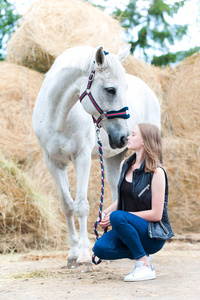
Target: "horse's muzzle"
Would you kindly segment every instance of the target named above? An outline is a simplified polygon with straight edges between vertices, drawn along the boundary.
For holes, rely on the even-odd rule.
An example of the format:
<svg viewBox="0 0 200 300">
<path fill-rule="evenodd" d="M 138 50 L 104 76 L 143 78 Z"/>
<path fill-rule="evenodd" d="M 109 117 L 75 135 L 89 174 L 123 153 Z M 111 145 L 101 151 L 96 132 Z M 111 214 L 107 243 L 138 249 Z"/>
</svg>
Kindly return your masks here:
<svg viewBox="0 0 200 300">
<path fill-rule="evenodd" d="M 119 148 L 123 148 L 126 144 L 127 140 L 127 136 L 123 135 L 118 138 L 115 138 L 110 135 L 108 135 L 109 139 L 109 143 L 111 148 L 114 149 Z"/>
</svg>

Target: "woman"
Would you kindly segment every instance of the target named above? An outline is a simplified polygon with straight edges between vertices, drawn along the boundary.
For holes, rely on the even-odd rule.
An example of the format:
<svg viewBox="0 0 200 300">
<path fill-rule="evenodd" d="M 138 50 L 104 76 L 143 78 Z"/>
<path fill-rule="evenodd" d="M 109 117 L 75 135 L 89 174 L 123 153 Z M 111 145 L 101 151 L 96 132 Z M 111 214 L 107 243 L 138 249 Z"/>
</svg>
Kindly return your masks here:
<svg viewBox="0 0 200 300">
<path fill-rule="evenodd" d="M 168 239 L 174 235 L 170 225 L 167 211 L 168 191 L 168 184 L 166 172 L 161 166 L 162 160 L 162 156 L 161 135 L 159 130 L 155 125 L 143 123 L 136 126 L 128 138 L 127 146 L 129 150 L 134 150 L 134 154 L 122 163 L 121 172 L 118 188 L 118 199 L 109 206 L 102 214 L 102 219 L 99 224 L 103 229 L 111 225 L 112 229 L 102 236 L 95 244 L 93 250 L 95 255 L 101 259 L 112 260 L 126 258 L 135 259 L 135 267 L 132 272 L 125 276 L 124 281 L 134 281 L 147 280 L 156 278 L 156 273 L 151 263 L 152 255 L 160 250 Z"/>
</svg>

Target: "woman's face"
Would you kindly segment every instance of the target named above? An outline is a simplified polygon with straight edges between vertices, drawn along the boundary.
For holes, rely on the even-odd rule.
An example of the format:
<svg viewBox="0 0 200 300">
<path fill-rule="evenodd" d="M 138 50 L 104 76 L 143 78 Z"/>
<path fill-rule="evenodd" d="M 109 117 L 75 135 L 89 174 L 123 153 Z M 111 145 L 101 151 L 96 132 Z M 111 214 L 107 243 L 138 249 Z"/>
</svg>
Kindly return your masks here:
<svg viewBox="0 0 200 300">
<path fill-rule="evenodd" d="M 143 139 L 140 131 L 138 126 L 136 125 L 133 130 L 131 134 L 131 135 L 128 136 L 127 141 L 128 141 L 127 144 L 127 148 L 131 150 L 137 151 L 139 150 L 143 150 L 144 146 Z"/>
</svg>

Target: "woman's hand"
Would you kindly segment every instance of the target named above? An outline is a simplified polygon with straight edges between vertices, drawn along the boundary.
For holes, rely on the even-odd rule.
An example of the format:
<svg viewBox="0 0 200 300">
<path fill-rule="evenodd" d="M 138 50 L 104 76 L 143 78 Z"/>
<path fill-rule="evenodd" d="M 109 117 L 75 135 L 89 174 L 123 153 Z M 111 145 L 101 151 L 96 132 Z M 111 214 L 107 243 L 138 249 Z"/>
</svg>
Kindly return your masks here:
<svg viewBox="0 0 200 300">
<path fill-rule="evenodd" d="M 99 223 L 100 227 L 104 229 L 110 226 L 111 225 L 110 222 L 110 215 L 111 213 L 106 214 L 104 211 L 102 214 L 102 218 L 100 222 Z"/>
</svg>

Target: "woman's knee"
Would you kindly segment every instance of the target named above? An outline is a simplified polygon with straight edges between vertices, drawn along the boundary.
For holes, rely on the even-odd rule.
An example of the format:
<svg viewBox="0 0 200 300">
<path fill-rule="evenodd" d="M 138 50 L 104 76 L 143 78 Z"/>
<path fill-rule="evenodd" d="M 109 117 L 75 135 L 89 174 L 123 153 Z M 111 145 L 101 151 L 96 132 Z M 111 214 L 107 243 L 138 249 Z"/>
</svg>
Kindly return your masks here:
<svg viewBox="0 0 200 300">
<path fill-rule="evenodd" d="M 126 222 L 126 218 L 123 211 L 113 211 L 110 216 L 110 222 L 113 228 L 120 225 L 121 224 L 127 223 Z"/>
<path fill-rule="evenodd" d="M 110 215 L 110 222 L 112 226 L 117 222 L 118 218 L 118 211 L 113 211 Z"/>
<path fill-rule="evenodd" d="M 100 258 L 102 258 L 104 255 L 104 249 L 105 251 L 103 243 L 101 243 L 100 238 L 99 241 L 98 239 L 94 245 L 93 249 L 94 255 Z"/>
</svg>

